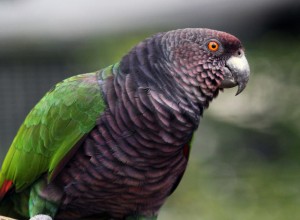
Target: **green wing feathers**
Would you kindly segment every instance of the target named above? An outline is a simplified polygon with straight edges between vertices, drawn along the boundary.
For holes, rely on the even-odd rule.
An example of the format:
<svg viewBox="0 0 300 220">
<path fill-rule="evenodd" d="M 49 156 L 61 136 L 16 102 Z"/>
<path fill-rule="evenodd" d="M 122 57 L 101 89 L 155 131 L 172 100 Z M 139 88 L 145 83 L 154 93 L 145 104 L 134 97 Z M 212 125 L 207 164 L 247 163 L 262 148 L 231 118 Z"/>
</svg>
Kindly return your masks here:
<svg viewBox="0 0 300 220">
<path fill-rule="evenodd" d="M 11 180 L 17 191 L 25 188 L 38 178 L 43 173 L 48 172 L 50 177 L 54 170 L 76 143 L 94 127 L 97 119 L 104 110 L 105 105 L 98 82 L 96 73 L 89 73 L 72 77 L 59 83 L 41 99 L 41 100 L 31 111 L 20 128 L 7 154 L 2 166 L 0 173 L 0 189 L 3 191 L 5 186 L 6 191 Z M 0 199 L 4 196 L 5 192 L 0 192 Z"/>
</svg>

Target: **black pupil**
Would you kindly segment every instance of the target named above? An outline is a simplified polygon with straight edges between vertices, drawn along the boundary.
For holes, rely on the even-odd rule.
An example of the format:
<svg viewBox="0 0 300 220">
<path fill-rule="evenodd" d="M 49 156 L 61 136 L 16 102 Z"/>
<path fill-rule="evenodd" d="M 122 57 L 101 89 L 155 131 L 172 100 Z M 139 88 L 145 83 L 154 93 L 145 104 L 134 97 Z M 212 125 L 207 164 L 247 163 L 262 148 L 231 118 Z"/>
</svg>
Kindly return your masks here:
<svg viewBox="0 0 300 220">
<path fill-rule="evenodd" d="M 216 48 L 216 44 L 214 43 L 210 46 L 214 49 Z"/>
</svg>

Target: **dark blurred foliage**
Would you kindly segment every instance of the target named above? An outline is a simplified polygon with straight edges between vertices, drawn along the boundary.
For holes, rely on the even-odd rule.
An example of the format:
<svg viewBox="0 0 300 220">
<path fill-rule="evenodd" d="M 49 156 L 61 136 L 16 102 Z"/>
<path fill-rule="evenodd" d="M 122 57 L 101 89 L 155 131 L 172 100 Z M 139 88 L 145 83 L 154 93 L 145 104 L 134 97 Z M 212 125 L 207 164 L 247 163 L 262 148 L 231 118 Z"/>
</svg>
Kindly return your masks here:
<svg viewBox="0 0 300 220">
<path fill-rule="evenodd" d="M 226 91 L 219 96 L 205 113 L 195 137 L 188 170 L 180 186 L 162 210 L 160 219 L 200 219 L 241 220 L 254 219 L 271 220 L 296 219 L 300 217 L 300 140 L 300 111 L 299 107 L 300 83 L 300 17 L 299 3 L 289 7 L 267 12 L 264 20 L 257 32 L 247 35 L 252 29 L 239 26 L 232 31 L 243 39 L 252 74 L 247 89 L 239 96 L 235 98 L 233 89 Z M 23 120 L 33 106 L 54 84 L 67 77 L 81 73 L 94 71 L 117 61 L 135 44 L 146 37 L 156 32 L 171 29 L 159 27 L 151 29 L 118 33 L 114 35 L 103 35 L 65 44 L 44 44 L 31 46 L 19 44 L 18 48 L 7 49 L 0 51 L 0 121 L 1 125 L 0 132 L 1 147 L 0 161 L 4 158 L 4 154 Z M 257 25 L 248 20 L 248 24 Z M 223 29 L 230 31 L 231 27 Z"/>
<path fill-rule="evenodd" d="M 299 23 L 300 19 L 300 6 L 299 2 L 293 4 L 284 6 L 283 7 L 274 11 L 272 11 L 266 19 L 267 20 L 266 25 L 268 29 L 272 30 L 276 30 L 276 31 L 288 34 L 297 35 L 300 33 L 300 27 Z"/>
</svg>

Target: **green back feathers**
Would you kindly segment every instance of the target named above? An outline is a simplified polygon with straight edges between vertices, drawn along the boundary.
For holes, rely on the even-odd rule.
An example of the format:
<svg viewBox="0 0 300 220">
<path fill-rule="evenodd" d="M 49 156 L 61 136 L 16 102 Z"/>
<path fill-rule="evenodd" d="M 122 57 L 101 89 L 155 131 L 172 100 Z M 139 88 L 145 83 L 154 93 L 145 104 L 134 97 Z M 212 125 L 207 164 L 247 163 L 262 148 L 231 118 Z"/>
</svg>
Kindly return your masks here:
<svg viewBox="0 0 300 220">
<path fill-rule="evenodd" d="M 89 73 L 72 77 L 59 83 L 41 99 L 39 103 L 33 108 L 21 126 L 4 160 L 0 174 L 0 189 L 5 180 L 12 180 L 16 190 L 22 190 L 33 182 L 43 173 L 48 172 L 50 177 L 54 170 L 76 143 L 90 131 L 95 125 L 97 119 L 104 110 L 105 105 L 98 82 L 97 73 Z"/>
</svg>

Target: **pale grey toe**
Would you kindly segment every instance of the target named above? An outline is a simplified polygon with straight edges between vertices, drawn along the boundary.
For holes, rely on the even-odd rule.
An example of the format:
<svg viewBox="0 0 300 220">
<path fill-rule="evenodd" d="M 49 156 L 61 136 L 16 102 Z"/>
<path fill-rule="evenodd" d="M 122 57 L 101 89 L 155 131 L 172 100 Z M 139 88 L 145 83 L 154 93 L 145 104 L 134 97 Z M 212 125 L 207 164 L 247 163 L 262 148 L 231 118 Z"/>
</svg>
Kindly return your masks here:
<svg viewBox="0 0 300 220">
<path fill-rule="evenodd" d="M 53 219 L 49 216 L 47 215 L 43 215 L 42 214 L 38 215 L 33 216 L 35 217 L 30 218 L 30 220 L 51 220 Z"/>
</svg>

